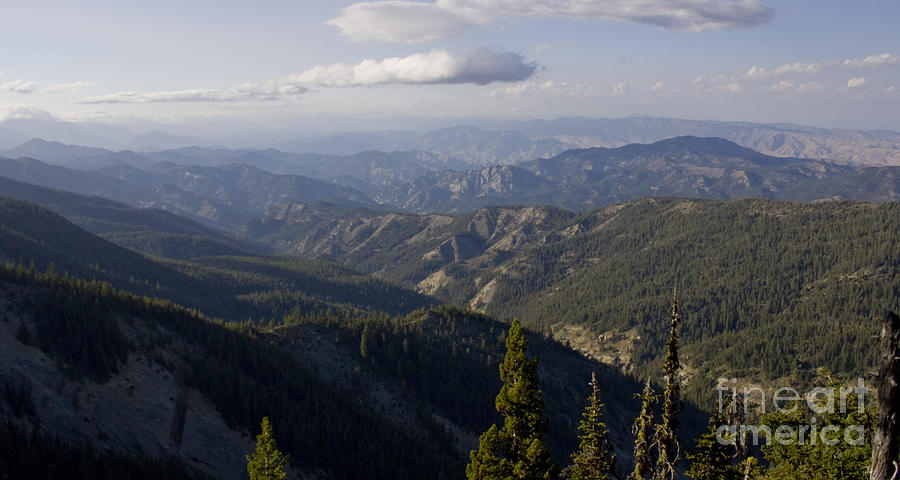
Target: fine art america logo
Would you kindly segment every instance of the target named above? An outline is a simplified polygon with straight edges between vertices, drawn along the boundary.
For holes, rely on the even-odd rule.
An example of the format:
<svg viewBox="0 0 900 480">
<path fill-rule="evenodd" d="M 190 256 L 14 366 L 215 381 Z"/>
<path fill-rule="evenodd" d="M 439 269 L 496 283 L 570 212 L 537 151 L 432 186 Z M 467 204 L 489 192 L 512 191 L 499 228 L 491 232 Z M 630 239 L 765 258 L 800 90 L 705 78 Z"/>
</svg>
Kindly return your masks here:
<svg viewBox="0 0 900 480">
<path fill-rule="evenodd" d="M 717 384 L 719 413 L 725 418 L 743 418 L 749 414 L 750 405 L 755 405 L 762 415 L 772 412 L 782 414 L 782 418 L 803 418 L 805 421 L 785 423 L 778 425 L 752 425 L 735 422 L 719 426 L 716 432 L 716 440 L 722 445 L 734 445 L 739 441 L 744 444 L 757 445 L 775 442 L 781 445 L 803 444 L 814 445 L 819 443 L 833 447 L 842 441 L 847 445 L 860 446 L 865 444 L 865 425 L 840 425 L 831 424 L 821 425 L 818 417 L 837 414 L 845 415 L 855 413 L 865 415 L 866 396 L 869 392 L 864 379 L 859 378 L 855 387 L 848 386 L 812 388 L 804 394 L 791 387 L 782 387 L 769 391 L 757 386 L 749 386 L 738 389 L 736 379 L 720 378 Z"/>
</svg>

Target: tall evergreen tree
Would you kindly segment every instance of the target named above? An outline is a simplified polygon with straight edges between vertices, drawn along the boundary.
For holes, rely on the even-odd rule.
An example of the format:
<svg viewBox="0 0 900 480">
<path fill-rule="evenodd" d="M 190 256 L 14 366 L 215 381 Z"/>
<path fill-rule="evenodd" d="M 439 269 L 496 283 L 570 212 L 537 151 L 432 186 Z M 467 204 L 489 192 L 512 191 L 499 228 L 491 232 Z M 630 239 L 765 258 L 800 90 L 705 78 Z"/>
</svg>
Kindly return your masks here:
<svg viewBox="0 0 900 480">
<path fill-rule="evenodd" d="M 678 338 L 677 329 L 680 322 L 676 293 L 673 299 L 671 315 L 669 336 L 666 345 L 666 353 L 664 369 L 666 385 L 663 395 L 662 413 L 661 423 L 656 426 L 655 439 L 658 454 L 656 470 L 654 474 L 654 478 L 665 480 L 673 479 L 676 474 L 675 466 L 680 456 L 680 446 L 675 431 L 677 424 L 677 415 L 681 409 L 679 369 L 680 371 L 680 363 L 678 355 Z"/>
<path fill-rule="evenodd" d="M 541 439 L 548 425 L 543 417 L 544 403 L 538 384 L 538 360 L 526 358 L 527 343 L 518 320 L 513 320 L 506 342 L 507 351 L 504 360 L 500 366 L 500 376 L 503 384 L 495 402 L 496 409 L 504 418 L 504 425 L 499 429 L 495 425 L 481 436 L 478 450 L 470 452 L 470 462 L 467 468 L 467 479 L 472 480 L 545 480 L 555 478 L 557 468 L 551 459 L 548 447 Z"/>
<path fill-rule="evenodd" d="M 602 420 L 600 390 L 595 373 L 592 373 L 590 385 L 592 390 L 589 399 L 589 404 L 583 413 L 581 422 L 578 428 L 582 433 L 579 437 L 581 441 L 577 452 L 572 455 L 573 465 L 569 479 L 574 480 L 604 480 L 614 476 L 615 457 L 607 437 L 608 431 L 605 424 Z"/>
<path fill-rule="evenodd" d="M 634 458 L 635 466 L 633 471 L 628 478 L 630 480 L 642 480 L 648 477 L 646 475 L 653 473 L 653 466 L 650 460 L 650 455 L 653 443 L 650 437 L 651 433 L 650 430 L 654 421 L 654 409 L 657 398 L 657 393 L 652 389 L 651 381 L 648 377 L 643 393 L 636 397 L 641 399 L 642 405 L 639 415 L 635 421 L 633 432 L 635 436 Z"/>
<path fill-rule="evenodd" d="M 283 480 L 287 478 L 285 467 L 288 461 L 288 457 L 278 450 L 271 425 L 267 416 L 262 418 L 261 425 L 261 432 L 257 437 L 255 452 L 252 456 L 247 456 L 247 469 L 250 480 Z"/>
</svg>

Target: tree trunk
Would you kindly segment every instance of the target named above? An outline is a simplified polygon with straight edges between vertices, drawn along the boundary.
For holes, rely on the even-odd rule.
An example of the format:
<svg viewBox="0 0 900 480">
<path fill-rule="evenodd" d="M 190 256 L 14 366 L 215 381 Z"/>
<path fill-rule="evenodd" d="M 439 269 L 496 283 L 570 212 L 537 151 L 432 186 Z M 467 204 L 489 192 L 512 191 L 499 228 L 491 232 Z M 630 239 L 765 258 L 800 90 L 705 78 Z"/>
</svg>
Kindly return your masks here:
<svg viewBox="0 0 900 480">
<path fill-rule="evenodd" d="M 879 370 L 878 385 L 878 394 L 879 410 L 873 442 L 872 464 L 870 480 L 890 480 L 897 477 L 897 460 L 900 449 L 900 427 L 897 422 L 900 418 L 900 348 L 900 317 L 894 313 L 888 312 L 885 317 L 881 337 L 881 364 Z"/>
</svg>

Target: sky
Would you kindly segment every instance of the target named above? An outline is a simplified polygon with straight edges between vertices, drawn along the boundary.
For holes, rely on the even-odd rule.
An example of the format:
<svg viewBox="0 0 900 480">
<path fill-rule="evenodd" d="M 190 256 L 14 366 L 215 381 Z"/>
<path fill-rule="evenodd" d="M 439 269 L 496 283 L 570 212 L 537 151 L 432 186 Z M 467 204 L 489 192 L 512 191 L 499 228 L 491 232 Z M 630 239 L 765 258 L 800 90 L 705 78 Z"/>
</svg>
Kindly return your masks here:
<svg viewBox="0 0 900 480">
<path fill-rule="evenodd" d="M 411 129 L 424 119 L 489 118 L 529 119 L 574 116 L 613 118 L 641 115 L 691 119 L 797 123 L 823 127 L 900 130 L 900 3 L 895 0 L 789 0 L 376 0 L 367 2 L 303 0 L 211 1 L 22 1 L 0 0 L 0 118 L 47 118 L 129 125 L 226 125 L 258 128 L 337 129 L 343 124 L 369 129 L 406 122 Z"/>
</svg>

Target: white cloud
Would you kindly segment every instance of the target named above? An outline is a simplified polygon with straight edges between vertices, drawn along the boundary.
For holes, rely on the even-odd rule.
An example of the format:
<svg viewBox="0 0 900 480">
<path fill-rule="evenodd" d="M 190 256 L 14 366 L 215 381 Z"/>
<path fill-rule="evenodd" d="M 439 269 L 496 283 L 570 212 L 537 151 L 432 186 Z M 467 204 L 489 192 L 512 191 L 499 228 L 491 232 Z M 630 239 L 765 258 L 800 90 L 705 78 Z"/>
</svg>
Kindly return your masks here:
<svg viewBox="0 0 900 480">
<path fill-rule="evenodd" d="M 713 77 L 699 76 L 695 78 L 692 82 L 694 89 L 701 92 L 717 92 L 738 93 L 743 92 L 745 88 L 738 77 L 731 75 L 722 74 Z"/>
<path fill-rule="evenodd" d="M 37 90 L 38 83 L 30 81 L 25 81 L 21 79 L 16 80 L 8 81 L 0 84 L 0 89 L 7 90 L 16 93 L 24 94 L 28 94 L 33 92 Z"/>
<path fill-rule="evenodd" d="M 563 92 L 570 91 L 568 82 L 560 82 L 552 80 L 548 80 L 543 82 L 524 82 L 495 89 L 490 92 L 490 96 L 498 97 L 502 96 L 517 97 L 522 98 L 540 96 L 563 96 Z"/>
<path fill-rule="evenodd" d="M 266 85 L 248 84 L 228 89 L 195 89 L 168 91 L 146 92 L 122 92 L 85 98 L 77 103 L 84 104 L 153 103 L 186 102 L 228 102 L 254 100 L 272 100 L 287 96 L 294 96 L 302 94 L 308 91 L 305 87 L 287 82 L 280 82 Z"/>
<path fill-rule="evenodd" d="M 631 91 L 631 83 L 627 81 L 622 81 L 615 85 L 612 89 L 612 94 L 615 96 L 623 96 L 627 94 Z"/>
<path fill-rule="evenodd" d="M 147 92 L 128 91 L 84 98 L 77 103 L 84 104 L 114 104 L 192 102 L 226 102 L 272 100 L 301 95 L 308 91 L 307 84 L 325 87 L 347 87 L 392 84 L 458 84 L 467 83 L 483 85 L 495 82 L 514 82 L 528 79 L 540 69 L 536 63 L 526 63 L 521 55 L 511 52 L 501 52 L 490 49 L 480 49 L 463 56 L 455 56 L 443 50 L 439 50 L 402 57 L 388 58 L 380 61 L 365 60 L 355 65 L 336 64 L 321 66 L 265 84 L 247 84 L 227 89 L 193 89 Z"/>
<path fill-rule="evenodd" d="M 782 80 L 777 83 L 768 87 L 767 90 L 780 91 L 791 90 L 796 89 L 796 85 L 793 81 L 787 80 Z"/>
<path fill-rule="evenodd" d="M 869 56 L 864 58 L 854 58 L 811 63 L 795 62 L 778 66 L 770 69 L 764 67 L 754 66 L 750 68 L 746 75 L 749 78 L 763 78 L 787 75 L 792 74 L 815 74 L 827 69 L 850 69 L 869 68 L 890 65 L 896 65 L 900 64 L 900 56 L 890 53 L 884 53 Z"/>
<path fill-rule="evenodd" d="M 846 87 L 851 89 L 863 87 L 867 85 L 867 81 L 865 77 L 854 77 L 849 79 L 846 85 Z"/>
<path fill-rule="evenodd" d="M 804 93 L 829 91 L 837 93 L 866 85 L 866 79 L 862 77 L 854 77 L 846 85 L 826 87 L 816 82 L 800 82 L 792 77 L 817 74 L 829 70 L 854 70 L 881 67 L 892 65 L 900 65 L 900 56 L 892 53 L 883 53 L 860 58 L 837 59 L 820 62 L 793 62 L 770 68 L 753 66 L 743 75 L 732 75 L 724 74 L 710 77 L 700 76 L 693 81 L 694 89 L 701 92 L 789 92 Z M 789 77 L 775 81 L 781 77 Z"/>
<path fill-rule="evenodd" d="M 432 41 L 461 33 L 468 26 L 478 22 L 473 19 L 464 17 L 437 4 L 390 0 L 375 2 L 363 2 L 350 5 L 342 9 L 341 16 L 326 22 L 340 29 L 342 34 L 357 40 L 376 40 L 395 43 L 411 43 Z"/>
<path fill-rule="evenodd" d="M 668 94 L 666 95 L 681 93 L 679 88 L 672 87 L 663 81 L 658 81 L 650 87 L 649 92 L 655 95 Z"/>
<path fill-rule="evenodd" d="M 333 87 L 371 86 L 389 84 L 459 84 L 468 83 L 482 85 L 494 82 L 516 82 L 529 78 L 537 72 L 538 66 L 534 63 L 526 63 L 521 55 L 513 52 L 502 52 L 490 49 L 480 49 L 463 56 L 455 56 L 444 50 L 437 49 L 427 53 L 420 53 L 402 57 L 387 58 L 380 61 L 368 59 L 354 65 L 337 64 L 315 67 L 304 72 L 287 77 L 290 82 L 300 84 Z"/>
<path fill-rule="evenodd" d="M 790 80 L 781 80 L 773 84 L 765 86 L 761 89 L 764 91 L 785 92 L 790 92 L 805 93 L 826 90 L 820 83 L 813 82 L 797 83 Z"/>
<path fill-rule="evenodd" d="M 593 84 L 570 83 L 563 81 L 547 80 L 541 81 L 524 82 L 495 89 L 489 93 L 491 97 L 504 97 L 527 98 L 535 97 L 556 98 L 607 98 L 626 95 L 632 92 L 632 83 L 624 81 L 612 86 L 608 86 Z"/>
<path fill-rule="evenodd" d="M 871 55 L 862 59 L 847 59 L 842 62 L 842 66 L 852 68 L 869 67 L 873 67 L 885 65 L 896 65 L 900 64 L 900 56 L 890 53 L 883 53 L 881 54 Z"/>
<path fill-rule="evenodd" d="M 56 118 L 52 114 L 31 105 L 13 104 L 0 104 L 0 121 L 4 121 L 10 119 L 52 119 Z"/>
<path fill-rule="evenodd" d="M 41 92 L 53 93 L 64 92 L 77 92 L 81 90 L 95 85 L 94 83 L 88 82 L 71 82 L 67 83 L 61 83 L 48 87 L 41 89 Z"/>
<path fill-rule="evenodd" d="M 0 83 L 0 89 L 22 94 L 41 93 L 76 92 L 87 87 L 93 86 L 93 83 L 85 82 L 79 82 L 61 83 L 45 88 L 39 88 L 39 83 L 32 81 L 26 81 L 22 79 L 17 79 Z M 0 73 L 0 77 L 2 77 L 3 73 Z"/>
<path fill-rule="evenodd" d="M 426 42 L 462 33 L 468 27 L 487 23 L 498 18 L 526 17 L 561 18 L 577 21 L 609 21 L 648 24 L 667 29 L 685 31 L 718 30 L 751 27 L 770 22 L 774 17 L 774 10 L 755 0 L 585 0 L 569 1 L 523 0 L 436 0 L 432 2 L 420 2 L 405 0 L 381 0 L 351 4 L 343 9 L 340 16 L 327 23 L 340 29 L 343 35 L 359 41 L 372 40 L 399 43 Z"/>
</svg>

